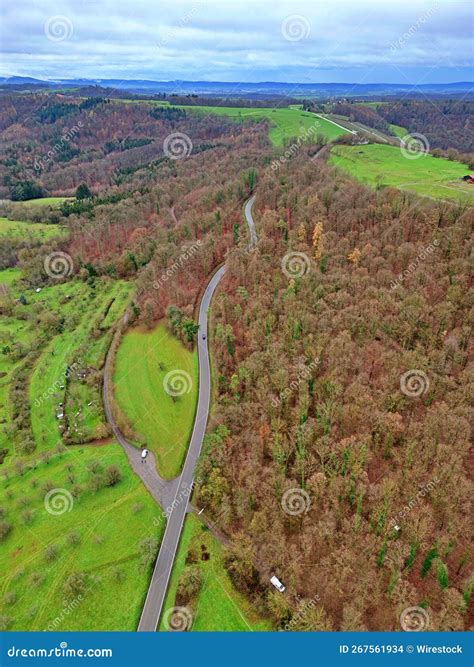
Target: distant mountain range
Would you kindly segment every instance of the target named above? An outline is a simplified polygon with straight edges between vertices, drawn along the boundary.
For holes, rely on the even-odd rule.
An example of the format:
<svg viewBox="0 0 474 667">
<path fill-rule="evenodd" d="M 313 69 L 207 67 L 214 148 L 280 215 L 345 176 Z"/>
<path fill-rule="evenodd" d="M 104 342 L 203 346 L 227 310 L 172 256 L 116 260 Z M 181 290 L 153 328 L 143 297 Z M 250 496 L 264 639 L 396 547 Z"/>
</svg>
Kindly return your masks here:
<svg viewBox="0 0 474 667">
<path fill-rule="evenodd" d="M 423 84 L 419 85 L 378 83 L 373 84 L 331 83 L 289 83 L 267 82 L 252 83 L 244 82 L 178 81 L 123 80 L 119 79 L 67 79 L 48 81 L 30 77 L 13 76 L 9 77 L 0 77 L 0 87 L 12 85 L 23 89 L 45 87 L 49 89 L 97 86 L 136 93 L 149 94 L 161 93 L 186 95 L 190 94 L 216 96 L 255 97 L 277 96 L 294 97 L 367 97 L 403 94 L 418 95 L 422 94 L 451 95 L 474 93 L 474 82 L 439 83 Z"/>
</svg>

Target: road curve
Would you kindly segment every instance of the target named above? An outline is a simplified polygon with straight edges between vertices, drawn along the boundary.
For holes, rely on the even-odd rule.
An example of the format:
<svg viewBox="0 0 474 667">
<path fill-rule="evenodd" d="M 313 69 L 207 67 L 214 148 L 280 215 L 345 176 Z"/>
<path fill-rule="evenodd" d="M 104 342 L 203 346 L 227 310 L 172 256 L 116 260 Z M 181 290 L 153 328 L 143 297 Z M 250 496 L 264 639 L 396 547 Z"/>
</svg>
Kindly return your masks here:
<svg viewBox="0 0 474 667">
<path fill-rule="evenodd" d="M 197 410 L 193 430 L 184 465 L 176 487 L 174 499 L 168 507 L 168 520 L 162 541 L 138 627 L 138 631 L 155 631 L 160 617 L 188 505 L 188 500 L 192 491 L 195 466 L 201 451 L 202 444 L 206 429 L 209 412 L 211 388 L 211 378 L 208 345 L 208 311 L 214 293 L 226 270 L 226 266 L 222 265 L 212 276 L 204 292 L 199 309 L 198 357 L 199 363 L 199 390 Z M 251 209 L 255 199 L 255 195 L 245 203 L 244 212 L 250 235 L 250 248 L 254 246 L 257 240 Z"/>
</svg>

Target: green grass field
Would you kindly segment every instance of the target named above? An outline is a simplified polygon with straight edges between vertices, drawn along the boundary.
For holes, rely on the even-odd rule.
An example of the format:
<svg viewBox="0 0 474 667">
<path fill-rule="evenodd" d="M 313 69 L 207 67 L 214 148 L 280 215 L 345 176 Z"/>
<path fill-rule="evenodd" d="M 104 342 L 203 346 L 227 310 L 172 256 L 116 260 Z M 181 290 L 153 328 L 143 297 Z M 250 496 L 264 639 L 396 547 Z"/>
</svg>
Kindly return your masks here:
<svg viewBox="0 0 474 667">
<path fill-rule="evenodd" d="M 381 185 L 412 191 L 425 196 L 440 199 L 447 199 L 473 204 L 474 200 L 474 187 L 464 183 L 461 179 L 468 171 L 467 167 L 461 163 L 434 157 L 428 154 L 423 155 L 415 159 L 407 159 L 398 147 L 378 144 L 371 144 L 363 146 L 337 146 L 332 149 L 329 163 L 342 169 L 350 174 L 360 181 L 372 186 Z"/>
<path fill-rule="evenodd" d="M 377 108 L 382 105 L 387 103 L 384 102 L 378 101 L 365 101 L 359 102 L 355 103 L 359 106 L 364 106 Z"/>
<path fill-rule="evenodd" d="M 408 135 L 408 130 L 405 128 L 401 126 L 393 124 L 389 124 L 390 129 L 392 130 L 395 135 L 396 136 L 401 139 Z"/>
<path fill-rule="evenodd" d="M 135 630 L 151 574 L 151 564 L 143 562 L 144 548 L 140 543 L 146 538 L 158 545 L 164 525 L 161 511 L 131 469 L 122 448 L 105 440 L 99 445 L 70 445 L 61 451 L 59 445 L 65 442 L 82 442 L 107 435 L 101 393 L 100 373 L 112 334 L 111 326 L 126 310 L 134 285 L 125 281 L 99 278 L 87 283 L 77 280 L 45 286 L 38 292 L 20 284 L 21 270 L 14 268 L 0 271 L 2 314 L 0 321 L 0 453 L 2 457 L 0 487 L 0 630 Z M 52 488 L 64 489 L 73 496 L 72 511 L 56 516 L 47 512 L 44 503 L 45 494 Z M 122 478 L 116 485 L 107 485 L 107 468 L 117 466 Z M 18 234 L 26 238 L 30 230 L 47 226 L 17 222 Z M 27 415 L 26 425 L 18 431 L 15 404 Z M 22 447 L 31 437 L 37 447 L 31 451 Z M 24 379 L 12 380 L 18 371 L 26 372 Z M 66 586 L 69 576 L 77 572 L 76 580 Z M 66 378 L 66 368 L 72 362 L 76 364 Z M 60 408 L 65 414 L 63 421 L 56 418 Z"/>
<path fill-rule="evenodd" d="M 15 202 L 15 204 L 24 204 L 42 206 L 48 206 L 57 207 L 65 201 L 74 199 L 71 197 L 45 197 L 43 198 L 36 198 L 23 201 L 19 202 Z"/>
<path fill-rule="evenodd" d="M 20 238 L 21 237 L 26 238 L 31 237 L 35 239 L 40 239 L 46 241 L 54 237 L 66 234 L 66 230 L 58 225 L 54 225 L 39 223 L 34 223 L 15 220 L 10 220 L 4 217 L 0 217 L 0 238 L 3 236 Z"/>
<path fill-rule="evenodd" d="M 156 454 L 159 473 L 166 478 L 172 478 L 179 473 L 192 429 L 197 399 L 198 385 L 198 375 L 197 354 L 184 348 L 179 341 L 168 332 L 164 325 L 160 325 L 150 332 L 135 329 L 127 332 L 122 340 L 117 353 L 113 380 L 115 396 L 118 405 L 134 432 L 146 446 Z M 177 371 L 176 377 L 183 377 L 184 370 L 186 389 L 190 388 L 189 392 L 172 398 L 164 389 L 164 379 L 167 374 Z"/>
<path fill-rule="evenodd" d="M 53 337 L 40 356 L 31 375 L 29 389 L 32 429 L 39 450 L 54 447 L 61 438 L 61 426 L 65 423 L 57 418 L 57 414 L 62 411 L 58 403 L 63 402 L 70 435 L 74 442 L 86 442 L 101 435 L 105 427 L 100 388 L 96 383 L 87 382 L 87 377 L 81 378 L 78 374 L 85 369 L 101 369 L 110 338 L 104 331 L 102 338 L 94 334 L 101 326 L 110 301 L 116 297 L 120 300 L 128 299 L 132 286 L 122 281 L 101 280 L 93 289 L 83 283 L 76 282 L 53 286 L 43 289 L 40 295 L 34 295 L 50 309 L 57 309 L 66 320 L 67 324 L 63 332 Z M 78 364 L 65 382 L 67 366 L 73 363 Z M 109 326 L 113 323 L 110 319 Z"/>
<path fill-rule="evenodd" d="M 315 130 L 307 135 L 309 140 L 322 133 L 328 142 L 345 133 L 343 130 L 326 119 L 318 117 L 311 113 L 302 110 L 302 105 L 292 105 L 282 108 L 249 108 L 214 106 L 170 105 L 169 102 L 157 101 L 116 100 L 117 104 L 124 102 L 146 104 L 157 106 L 176 106 L 188 112 L 196 112 L 204 114 L 214 114 L 227 116 L 236 121 L 253 120 L 257 122 L 265 120 L 269 122 L 269 139 L 275 147 L 282 147 L 287 140 L 306 134 L 311 127 Z"/>
<path fill-rule="evenodd" d="M 18 281 L 21 276 L 21 270 L 16 268 L 7 268 L 9 269 L 0 270 L 0 285 L 5 285 L 10 287 L 17 281 Z"/>
<path fill-rule="evenodd" d="M 12 413 L 10 399 L 10 391 L 13 372 L 17 370 L 22 363 L 20 355 L 22 349 L 29 349 L 34 341 L 34 331 L 27 321 L 19 320 L 3 315 L 0 322 L 0 450 L 8 449 L 12 455 L 12 441 L 10 427 L 12 420 Z"/>
<path fill-rule="evenodd" d="M 0 449 L 9 448 L 8 460 L 22 458 L 22 437 L 16 437 L 11 428 L 13 414 L 10 394 L 13 374 L 28 364 L 25 400 L 28 406 L 31 431 L 36 447 L 35 452 L 53 449 L 61 440 L 67 423 L 68 442 L 79 444 L 107 436 L 107 429 L 102 404 L 100 374 L 112 335 L 111 327 L 124 311 L 133 290 L 133 284 L 122 280 L 96 279 L 94 287 L 77 280 L 43 287 L 39 294 L 32 289 L 22 289 L 14 282 L 21 274 L 16 268 L 0 272 L 0 284 L 11 283 L 0 296 L 9 309 L 0 319 Z M 50 332 L 43 338 L 38 336 L 49 321 Z M 38 349 L 33 363 L 28 362 L 27 354 Z M 69 364 L 75 364 L 67 379 L 66 372 Z M 17 301 L 21 293 L 25 298 L 25 304 Z M 57 416 L 61 411 L 65 415 L 61 420 Z"/>
<path fill-rule="evenodd" d="M 198 106 L 192 107 L 182 106 L 184 110 L 197 111 L 204 113 L 211 113 L 228 116 L 237 121 L 252 119 L 258 121 L 266 120 L 270 123 L 269 134 L 270 140 L 275 147 L 281 147 L 286 140 L 306 134 L 310 128 L 314 128 L 313 132 L 308 135 L 308 139 L 315 138 L 318 134 L 322 134 L 329 141 L 344 134 L 343 130 L 324 118 L 318 117 L 311 113 L 297 108 L 248 108 L 226 107 L 208 107 Z"/>
<path fill-rule="evenodd" d="M 225 569 L 222 559 L 222 547 L 215 537 L 207 530 L 195 516 L 189 514 L 186 519 L 163 608 L 162 618 L 160 622 L 160 629 L 165 631 L 164 618 L 167 610 L 176 605 L 176 594 L 180 577 L 184 570 L 190 553 L 197 554 L 197 563 L 202 575 L 202 586 L 195 600 L 187 605 L 193 616 L 192 631 L 267 631 L 272 630 L 271 622 L 261 617 L 246 598 L 236 590 Z"/>
<path fill-rule="evenodd" d="M 136 627 L 152 568 L 141 563 L 142 554 L 141 541 L 148 538 L 160 539 L 163 525 L 157 506 L 136 475 L 132 473 L 122 449 L 116 443 L 99 447 L 72 447 L 62 454 L 56 454 L 47 462 L 37 460 L 35 468 L 22 474 L 12 474 L 0 481 L 0 504 L 4 521 L 11 525 L 11 532 L 0 541 L 0 629 L 39 631 L 50 629 L 61 631 L 86 630 L 134 631 Z M 45 508 L 45 493 L 51 488 L 64 489 L 76 497 L 66 497 L 66 506 L 72 509 L 59 515 L 51 515 Z M 103 486 L 94 491 L 92 485 L 94 476 L 88 468 L 95 462 L 99 467 L 98 475 L 103 474 L 113 464 L 121 471 L 122 479 L 114 487 Z M 83 581 L 69 593 L 64 589 L 67 578 L 74 572 L 83 574 Z M 57 505 L 56 511 L 65 507 Z"/>
</svg>

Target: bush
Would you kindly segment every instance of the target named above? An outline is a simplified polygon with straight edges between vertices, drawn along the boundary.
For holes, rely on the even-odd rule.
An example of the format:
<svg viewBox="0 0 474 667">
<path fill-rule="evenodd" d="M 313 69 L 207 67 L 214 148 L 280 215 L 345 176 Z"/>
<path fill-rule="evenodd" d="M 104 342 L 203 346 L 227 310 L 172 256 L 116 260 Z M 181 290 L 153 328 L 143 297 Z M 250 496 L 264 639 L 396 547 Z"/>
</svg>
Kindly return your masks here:
<svg viewBox="0 0 474 667">
<path fill-rule="evenodd" d="M 44 575 L 37 571 L 33 571 L 35 572 L 32 572 L 29 578 L 29 581 L 30 585 L 35 586 L 39 586 L 44 580 Z"/>
<path fill-rule="evenodd" d="M 100 463 L 95 460 L 90 462 L 86 466 L 88 471 L 94 474 L 102 471 L 102 467 Z"/>
<path fill-rule="evenodd" d="M 80 538 L 79 534 L 73 531 L 73 532 L 69 533 L 67 537 L 67 543 L 72 547 L 74 547 L 80 544 Z"/>
<path fill-rule="evenodd" d="M 106 486 L 110 487 L 114 486 L 120 482 L 122 478 L 122 474 L 116 465 L 112 465 L 107 468 L 105 476 L 105 482 Z"/>
<path fill-rule="evenodd" d="M 50 562 L 56 559 L 58 555 L 59 551 L 56 545 L 52 544 L 47 547 L 45 551 L 45 559 Z"/>
<path fill-rule="evenodd" d="M 105 479 L 103 475 L 98 474 L 94 474 L 90 480 L 89 482 L 89 486 L 92 492 L 94 492 L 94 493 L 98 491 L 105 486 Z"/>
<path fill-rule="evenodd" d="M 155 560 L 158 552 L 159 544 L 158 540 L 155 538 L 146 538 L 140 542 L 138 546 L 141 556 L 141 564 L 145 567 L 152 564 Z"/>
<path fill-rule="evenodd" d="M 10 523 L 6 521 L 0 521 L 0 541 L 3 541 L 8 535 L 11 531 L 12 527 L 11 523 Z"/>
<path fill-rule="evenodd" d="M 11 591 L 7 593 L 6 593 L 4 597 L 3 601 L 5 605 L 9 606 L 14 605 L 18 598 L 17 592 Z"/>
<path fill-rule="evenodd" d="M 78 498 L 81 494 L 82 492 L 82 488 L 81 486 L 76 484 L 76 485 L 73 486 L 71 490 L 71 493 L 74 498 Z"/>
<path fill-rule="evenodd" d="M 69 602 L 85 592 L 87 586 L 88 576 L 83 572 L 75 572 L 70 575 L 65 582 L 63 589 L 64 595 Z"/>
<path fill-rule="evenodd" d="M 32 510 L 28 508 L 23 511 L 21 515 L 21 519 L 22 523 L 26 525 L 31 523 L 34 514 Z"/>
<path fill-rule="evenodd" d="M 54 483 L 50 480 L 46 480 L 42 486 L 42 491 L 44 494 L 45 495 L 50 491 L 55 488 L 55 487 Z"/>
<path fill-rule="evenodd" d="M 4 631 L 8 630 L 9 625 L 10 627 L 11 619 L 8 617 L 4 615 L 0 616 L 0 631 L 4 632 Z"/>
<path fill-rule="evenodd" d="M 193 598 L 197 596 L 202 584 L 202 572 L 199 566 L 192 566 L 184 569 L 179 580 L 176 597 L 178 604 L 186 604 Z"/>
</svg>

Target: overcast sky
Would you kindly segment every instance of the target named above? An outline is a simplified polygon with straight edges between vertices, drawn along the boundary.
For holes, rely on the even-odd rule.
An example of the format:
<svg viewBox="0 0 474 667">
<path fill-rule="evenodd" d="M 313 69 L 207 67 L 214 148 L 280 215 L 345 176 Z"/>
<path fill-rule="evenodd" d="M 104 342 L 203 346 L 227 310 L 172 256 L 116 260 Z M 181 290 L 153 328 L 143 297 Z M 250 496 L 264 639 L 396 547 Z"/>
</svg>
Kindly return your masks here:
<svg viewBox="0 0 474 667">
<path fill-rule="evenodd" d="M 172 80 L 327 82 L 400 82 L 423 83 L 473 80 L 473 2 L 469 0 L 174 0 L 3 0 L 1 14 L 2 75 L 19 75 L 43 78 L 102 78 Z"/>
</svg>

